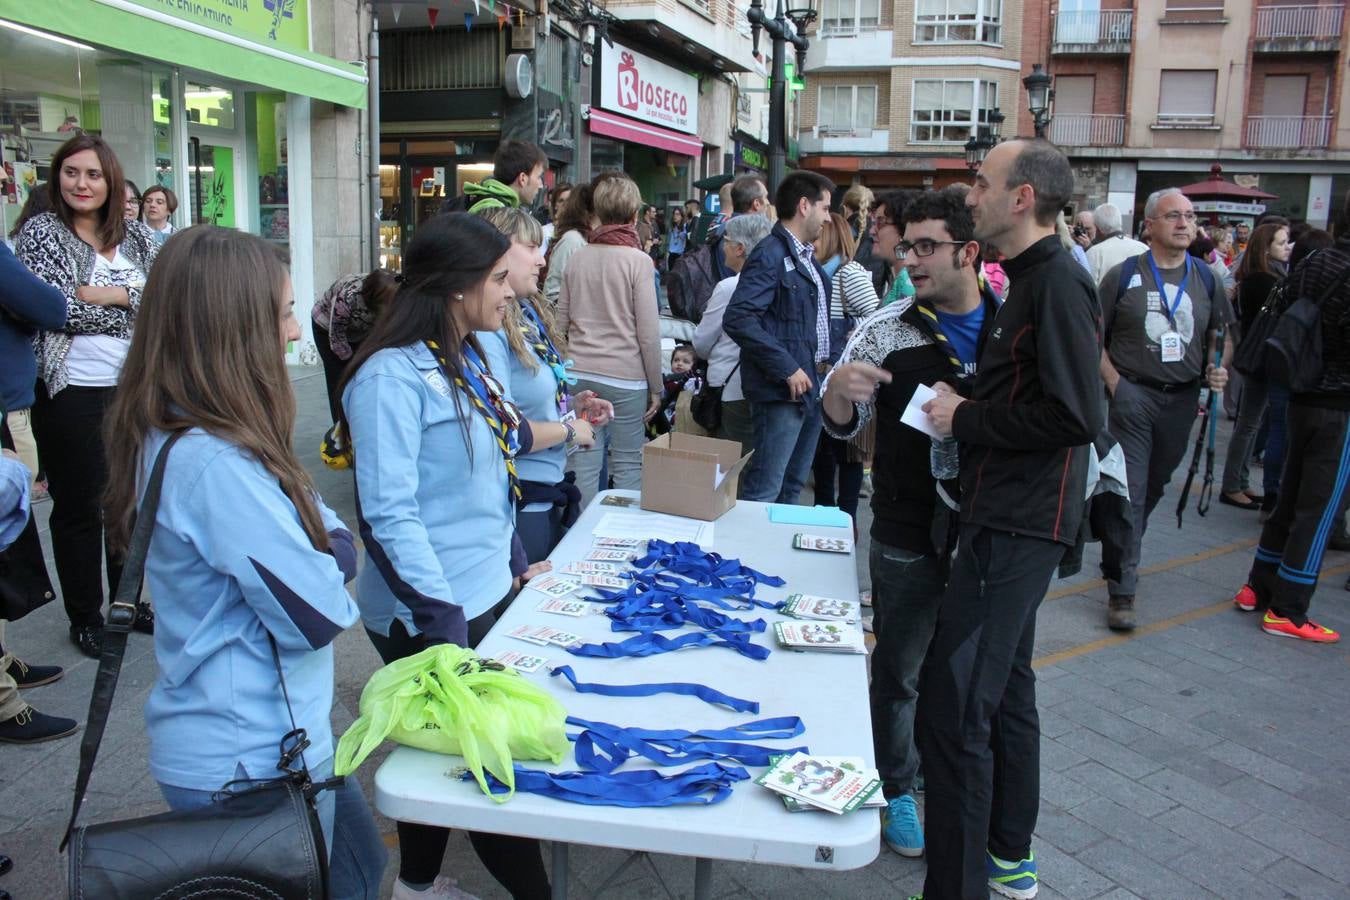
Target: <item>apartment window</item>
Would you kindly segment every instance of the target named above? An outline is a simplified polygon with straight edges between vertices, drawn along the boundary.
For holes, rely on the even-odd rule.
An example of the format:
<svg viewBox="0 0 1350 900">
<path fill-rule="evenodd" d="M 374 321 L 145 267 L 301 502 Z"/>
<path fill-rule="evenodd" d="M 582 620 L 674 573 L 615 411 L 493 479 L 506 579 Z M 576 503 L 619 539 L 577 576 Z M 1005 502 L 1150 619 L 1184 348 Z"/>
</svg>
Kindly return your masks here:
<svg viewBox="0 0 1350 900">
<path fill-rule="evenodd" d="M 1158 119 L 1159 125 L 1212 125 L 1214 120 L 1217 70 L 1163 70 L 1161 74 Z"/>
<path fill-rule="evenodd" d="M 915 43 L 940 43 L 977 42 L 1001 44 L 1001 28 L 1002 0 L 918 0 L 916 10 Z"/>
<path fill-rule="evenodd" d="M 921 79 L 914 82 L 912 110 L 911 143 L 963 143 L 971 137 L 977 124 L 986 126 L 991 111 L 998 106 L 998 86 L 996 82 L 965 79 Z"/>
<path fill-rule="evenodd" d="M 820 87 L 818 113 L 818 128 L 820 132 L 869 135 L 875 124 L 877 101 L 877 87 L 862 85 L 824 85 Z"/>
<path fill-rule="evenodd" d="M 875 30 L 879 25 L 880 0 L 824 0 L 821 10 L 822 18 L 821 32 L 822 36 L 855 34 L 861 31 Z"/>
<path fill-rule="evenodd" d="M 1224 0 L 1166 0 L 1165 11 L 1165 18 L 1171 20 L 1183 20 L 1187 19 L 1208 20 L 1222 17 L 1224 12 Z"/>
</svg>

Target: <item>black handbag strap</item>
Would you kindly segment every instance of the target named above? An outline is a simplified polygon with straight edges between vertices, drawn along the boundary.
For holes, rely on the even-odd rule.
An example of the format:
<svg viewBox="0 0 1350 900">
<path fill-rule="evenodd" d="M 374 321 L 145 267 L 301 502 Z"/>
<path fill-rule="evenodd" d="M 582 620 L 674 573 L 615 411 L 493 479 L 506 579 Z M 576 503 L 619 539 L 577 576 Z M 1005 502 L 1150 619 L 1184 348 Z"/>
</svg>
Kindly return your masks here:
<svg viewBox="0 0 1350 900">
<path fill-rule="evenodd" d="M 80 762 L 70 819 L 59 849 L 64 851 L 71 836 L 91 777 L 114 697 L 122 665 L 128 635 L 135 621 L 137 603 L 142 585 L 145 563 L 154 526 L 169 451 L 185 432 L 177 431 L 170 435 L 161 448 L 152 469 L 126 554 L 116 595 L 110 607 L 103 635 L 101 654 L 80 751 Z"/>
<path fill-rule="evenodd" d="M 718 386 L 719 387 L 724 388 L 729 382 L 741 365 L 741 361 L 739 357 L 737 362 L 729 372 L 724 380 L 723 384 Z"/>
</svg>

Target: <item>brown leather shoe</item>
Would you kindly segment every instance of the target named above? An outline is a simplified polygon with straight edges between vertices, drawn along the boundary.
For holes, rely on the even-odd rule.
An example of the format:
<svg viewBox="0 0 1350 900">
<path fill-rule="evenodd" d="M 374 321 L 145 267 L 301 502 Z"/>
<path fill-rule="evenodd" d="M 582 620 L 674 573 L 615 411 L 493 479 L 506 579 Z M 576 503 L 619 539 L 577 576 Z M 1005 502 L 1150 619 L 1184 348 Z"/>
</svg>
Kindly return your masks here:
<svg viewBox="0 0 1350 900">
<path fill-rule="evenodd" d="M 1130 631 L 1136 628 L 1137 623 L 1134 606 L 1135 599 L 1134 595 L 1109 596 L 1107 623 L 1110 629 L 1116 631 Z"/>
</svg>

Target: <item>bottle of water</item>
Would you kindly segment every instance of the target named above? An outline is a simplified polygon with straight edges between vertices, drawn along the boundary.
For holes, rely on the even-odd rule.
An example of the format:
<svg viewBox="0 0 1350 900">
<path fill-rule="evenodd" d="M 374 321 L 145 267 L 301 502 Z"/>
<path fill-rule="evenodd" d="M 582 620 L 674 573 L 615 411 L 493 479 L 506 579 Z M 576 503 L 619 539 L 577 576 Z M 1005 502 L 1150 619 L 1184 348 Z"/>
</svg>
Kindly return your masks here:
<svg viewBox="0 0 1350 900">
<path fill-rule="evenodd" d="M 949 437 L 942 439 L 933 439 L 930 452 L 931 470 L 934 477 L 939 480 L 948 480 L 956 478 L 959 474 L 959 458 L 958 443 L 955 437 Z"/>
</svg>

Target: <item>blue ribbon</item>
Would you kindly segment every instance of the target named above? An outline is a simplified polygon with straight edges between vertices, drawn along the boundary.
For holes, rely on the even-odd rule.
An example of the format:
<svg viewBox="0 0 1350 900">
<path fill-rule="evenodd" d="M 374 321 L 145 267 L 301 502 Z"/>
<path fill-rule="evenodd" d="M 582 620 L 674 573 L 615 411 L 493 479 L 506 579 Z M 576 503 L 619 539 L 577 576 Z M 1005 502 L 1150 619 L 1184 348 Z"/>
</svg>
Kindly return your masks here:
<svg viewBox="0 0 1350 900">
<path fill-rule="evenodd" d="M 721 630 L 710 632 L 684 634 L 675 638 L 668 638 L 656 633 L 642 633 L 618 643 L 608 642 L 597 644 L 572 645 L 564 648 L 573 655 L 595 658 L 645 657 L 692 647 L 711 646 L 725 647 L 752 659 L 763 660 L 769 656 L 769 649 L 752 643 L 746 634 Z"/>
<path fill-rule="evenodd" d="M 577 692 L 622 697 L 645 697 L 664 693 L 694 696 L 709 704 L 725 706 L 735 711 L 758 714 L 760 707 L 759 702 L 735 698 L 707 686 L 695 683 L 661 683 L 622 685 L 613 685 L 579 682 L 570 666 L 564 665 L 553 668 L 550 673 L 554 677 L 562 675 L 569 681 Z"/>
<path fill-rule="evenodd" d="M 627 728 L 569 717 L 567 723 L 584 728 L 578 735 L 568 735 L 576 742 L 575 759 L 582 768 L 605 773 L 612 772 L 633 756 L 641 756 L 660 765 L 678 765 L 698 759 L 727 760 L 754 766 L 768 766 L 770 756 L 800 752 L 809 752 L 809 748 L 767 748 L 759 745 L 723 740 L 729 738 L 783 739 L 798 736 L 805 729 L 798 717 L 780 717 L 748 722 L 730 728 L 695 731 Z"/>
<path fill-rule="evenodd" d="M 710 805 L 726 800 L 736 783 L 749 780 L 750 776 L 744 768 L 712 762 L 669 775 L 649 769 L 615 773 L 567 772 L 554 773 L 514 766 L 515 791 L 538 794 L 580 804 L 625 807 L 661 807 L 681 805 Z M 488 788 L 494 794 L 509 793 L 508 787 L 485 771 Z M 472 773 L 464 773 L 463 778 L 473 778 Z"/>
</svg>

